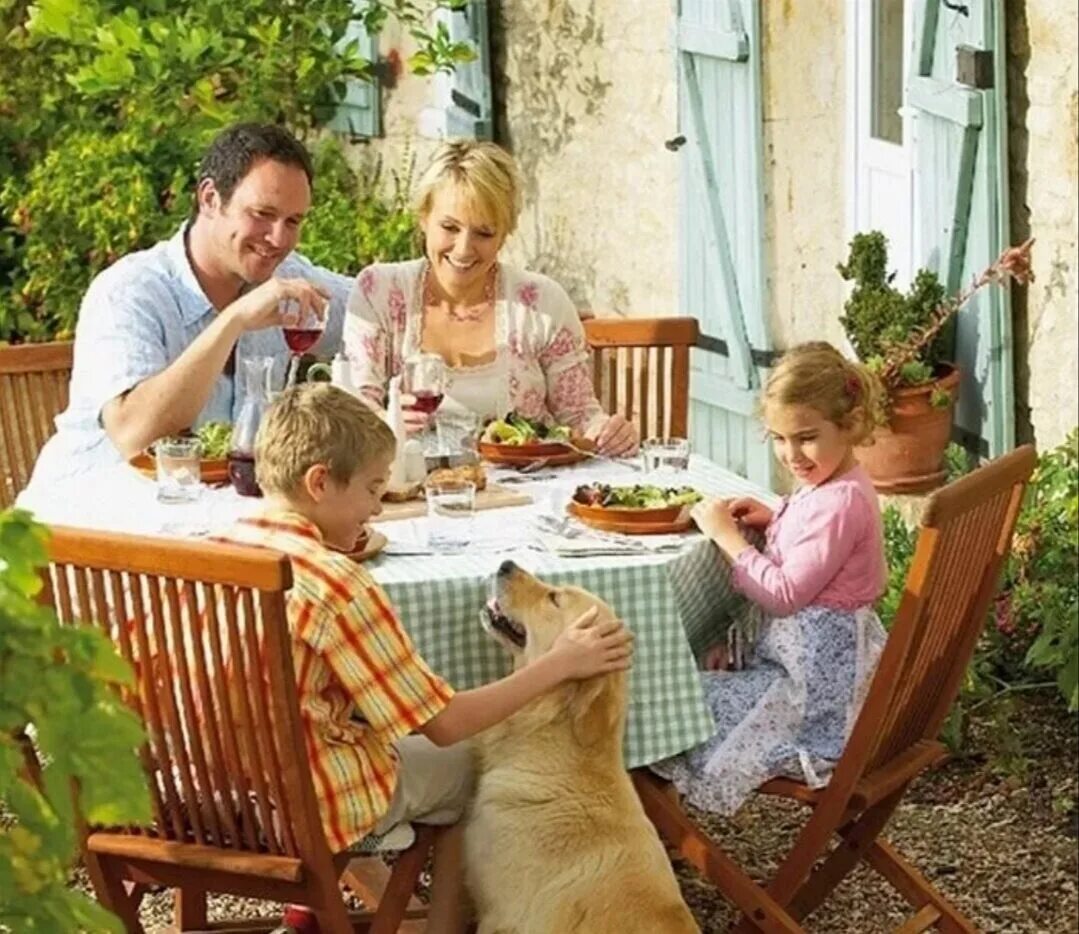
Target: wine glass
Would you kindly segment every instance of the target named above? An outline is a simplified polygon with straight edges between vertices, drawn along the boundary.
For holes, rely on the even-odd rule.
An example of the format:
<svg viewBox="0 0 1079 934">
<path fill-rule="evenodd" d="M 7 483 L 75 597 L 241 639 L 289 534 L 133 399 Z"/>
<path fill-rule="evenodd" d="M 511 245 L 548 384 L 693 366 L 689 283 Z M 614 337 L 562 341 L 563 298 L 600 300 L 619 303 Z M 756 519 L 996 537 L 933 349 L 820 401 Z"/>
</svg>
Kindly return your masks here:
<svg viewBox="0 0 1079 934">
<path fill-rule="evenodd" d="M 290 361 L 285 383 L 286 388 L 295 384 L 298 372 L 299 362 L 302 355 L 317 343 L 322 336 L 325 326 L 325 319 L 312 309 L 302 310 L 291 300 L 286 307 L 282 329 L 284 340 L 290 351 Z"/>
<path fill-rule="evenodd" d="M 445 364 L 442 357 L 437 354 L 425 353 L 405 361 L 402 377 L 402 391 L 408 393 L 415 399 L 408 409 L 423 412 L 432 418 L 443 400 L 445 381 Z M 429 421 L 424 431 L 423 440 L 425 452 L 430 445 L 431 435 Z"/>
</svg>

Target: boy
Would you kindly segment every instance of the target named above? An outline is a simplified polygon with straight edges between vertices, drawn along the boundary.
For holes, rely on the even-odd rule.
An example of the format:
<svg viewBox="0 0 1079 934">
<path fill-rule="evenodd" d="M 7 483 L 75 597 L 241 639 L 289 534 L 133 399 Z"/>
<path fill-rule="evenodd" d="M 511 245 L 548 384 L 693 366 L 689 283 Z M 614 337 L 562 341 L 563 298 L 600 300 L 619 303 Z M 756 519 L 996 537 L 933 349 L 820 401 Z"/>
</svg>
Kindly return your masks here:
<svg viewBox="0 0 1079 934">
<path fill-rule="evenodd" d="M 470 754 L 462 741 L 496 724 L 560 682 L 629 667 L 632 637 L 621 624 L 595 625 L 594 611 L 580 618 L 542 659 L 492 684 L 457 693 L 430 670 L 416 652 L 384 593 L 365 569 L 331 548 L 350 550 L 366 520 L 378 514 L 394 453 L 394 435 L 373 409 L 341 389 L 325 384 L 304 384 L 285 391 L 268 411 L 256 438 L 256 475 L 266 497 L 264 514 L 238 523 L 226 536 L 233 541 L 273 548 L 290 556 L 295 581 L 286 601 L 302 720 L 325 834 L 333 852 L 346 851 L 370 832 L 382 833 L 401 821 L 455 824 L 471 793 Z M 455 826 L 441 834 L 436 850 L 428 932 L 462 932 L 460 828 Z M 316 930 L 314 919 L 290 908 L 286 921 L 302 931 Z"/>
</svg>

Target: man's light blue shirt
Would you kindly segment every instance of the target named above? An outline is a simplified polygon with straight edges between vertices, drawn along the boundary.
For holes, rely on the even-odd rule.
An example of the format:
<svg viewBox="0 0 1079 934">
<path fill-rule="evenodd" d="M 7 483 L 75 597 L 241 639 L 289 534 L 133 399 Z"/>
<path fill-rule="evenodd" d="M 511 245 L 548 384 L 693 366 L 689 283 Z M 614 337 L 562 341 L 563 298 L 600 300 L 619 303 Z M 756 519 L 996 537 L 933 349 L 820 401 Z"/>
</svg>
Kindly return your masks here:
<svg viewBox="0 0 1079 934">
<path fill-rule="evenodd" d="M 69 406 L 56 420 L 57 432 L 44 447 L 20 504 L 29 505 L 39 496 L 49 497 L 52 485 L 121 461 L 121 456 L 104 431 L 101 416 L 104 405 L 172 364 L 213 320 L 216 313 L 194 274 L 184 244 L 185 225 L 170 239 L 121 259 L 94 278 L 82 301 L 76 329 Z M 325 334 L 313 350 L 323 356 L 341 350 L 343 321 L 351 279 L 317 266 L 293 252 L 274 271 L 278 278 L 302 278 L 324 287 L 331 295 Z M 236 345 L 236 374 L 242 373 L 242 360 L 255 357 L 274 358 L 274 386 L 283 386 L 289 353 L 280 327 L 242 333 Z M 243 383 L 224 373 L 217 377 L 212 394 L 192 427 L 211 421 L 233 422 L 243 402 Z"/>
</svg>

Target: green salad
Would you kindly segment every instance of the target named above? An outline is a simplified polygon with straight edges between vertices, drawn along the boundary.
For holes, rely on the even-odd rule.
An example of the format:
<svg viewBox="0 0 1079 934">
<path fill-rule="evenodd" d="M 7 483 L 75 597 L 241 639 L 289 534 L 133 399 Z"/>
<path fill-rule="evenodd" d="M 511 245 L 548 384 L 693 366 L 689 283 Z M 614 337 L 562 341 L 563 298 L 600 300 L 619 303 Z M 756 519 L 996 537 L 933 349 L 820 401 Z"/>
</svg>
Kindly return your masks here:
<svg viewBox="0 0 1079 934">
<path fill-rule="evenodd" d="M 569 426 L 549 425 L 539 420 L 527 418 L 516 413 L 511 413 L 504 418 L 490 421 L 485 428 L 482 440 L 491 443 L 517 446 L 535 443 L 547 443 L 571 440 L 572 430 Z"/>
<path fill-rule="evenodd" d="M 222 459 L 228 456 L 231 444 L 232 424 L 225 422 L 207 422 L 198 428 L 195 433 L 202 445 L 202 458 L 207 459 Z"/>
<path fill-rule="evenodd" d="M 693 505 L 703 498 L 699 492 L 688 486 L 666 488 L 652 485 L 614 486 L 597 483 L 578 486 L 573 496 L 573 500 L 583 505 L 622 508 L 654 509 Z"/>
</svg>

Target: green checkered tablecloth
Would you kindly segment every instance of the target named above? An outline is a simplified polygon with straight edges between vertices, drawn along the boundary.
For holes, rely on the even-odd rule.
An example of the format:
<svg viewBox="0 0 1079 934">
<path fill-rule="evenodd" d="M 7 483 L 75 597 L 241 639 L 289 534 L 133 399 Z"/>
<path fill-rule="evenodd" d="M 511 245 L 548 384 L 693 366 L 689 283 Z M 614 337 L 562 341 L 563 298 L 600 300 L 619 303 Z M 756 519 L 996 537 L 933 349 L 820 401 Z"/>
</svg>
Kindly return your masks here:
<svg viewBox="0 0 1079 934">
<path fill-rule="evenodd" d="M 630 706 L 625 739 L 625 762 L 630 768 L 656 761 L 697 744 L 709 736 L 714 726 L 702 696 L 695 656 L 713 642 L 742 603 L 722 569 L 722 559 L 712 544 L 698 535 L 687 536 L 681 552 L 564 558 L 536 548 L 534 523 L 538 514 L 551 512 L 575 484 L 600 479 L 606 482 L 640 482 L 641 476 L 616 465 L 592 464 L 564 471 L 553 485 L 530 484 L 535 504 L 476 514 L 475 546 L 461 555 L 386 554 L 368 564 L 393 601 L 420 653 L 435 670 L 460 690 L 476 687 L 509 673 L 511 659 L 480 626 L 479 613 L 488 596 L 493 573 L 507 557 L 551 583 L 583 586 L 608 603 L 635 633 L 634 664 L 630 679 Z M 752 495 L 772 503 L 776 497 L 696 456 L 677 482 L 690 484 L 710 495 Z M 379 528 L 391 538 L 391 548 L 419 539 L 423 520 L 381 523 Z"/>
</svg>

